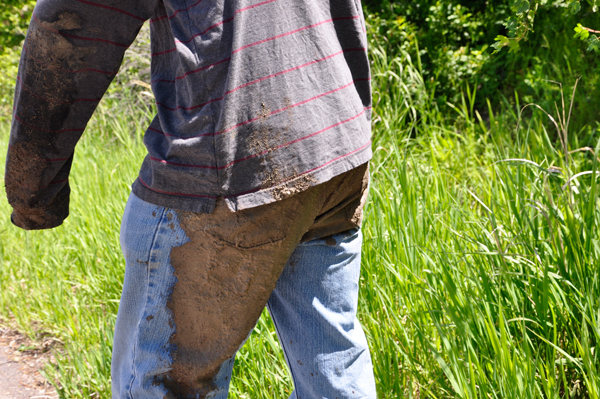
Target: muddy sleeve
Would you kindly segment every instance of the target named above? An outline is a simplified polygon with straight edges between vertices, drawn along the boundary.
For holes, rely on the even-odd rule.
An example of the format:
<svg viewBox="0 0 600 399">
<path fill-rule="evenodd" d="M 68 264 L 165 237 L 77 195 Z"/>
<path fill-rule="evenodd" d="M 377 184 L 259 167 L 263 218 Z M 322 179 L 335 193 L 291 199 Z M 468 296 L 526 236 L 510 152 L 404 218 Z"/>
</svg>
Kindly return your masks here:
<svg viewBox="0 0 600 399">
<path fill-rule="evenodd" d="M 38 0 L 23 49 L 16 86 L 12 124 L 5 173 L 5 183 L 8 200 L 13 208 L 11 219 L 14 224 L 25 229 L 45 229 L 59 226 L 69 214 L 69 173 L 73 159 L 74 149 L 97 105 L 120 67 L 125 51 L 134 40 L 145 20 L 149 19 L 160 0 Z"/>
</svg>

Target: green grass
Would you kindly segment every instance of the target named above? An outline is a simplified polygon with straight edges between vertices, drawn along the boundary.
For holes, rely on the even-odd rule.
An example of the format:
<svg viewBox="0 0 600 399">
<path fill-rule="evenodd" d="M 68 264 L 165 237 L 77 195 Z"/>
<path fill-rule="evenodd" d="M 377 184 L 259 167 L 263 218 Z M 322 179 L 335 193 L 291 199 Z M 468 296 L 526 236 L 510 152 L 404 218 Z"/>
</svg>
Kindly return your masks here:
<svg viewBox="0 0 600 399">
<path fill-rule="evenodd" d="M 599 208 L 595 175 L 598 163 L 589 151 L 579 151 L 565 158 L 563 145 L 547 131 L 546 116 L 539 111 L 516 131 L 508 109 L 501 120 L 490 110 L 490 121 L 485 121 L 471 108 L 473 93 L 465 93 L 465 100 L 455 108 L 460 116 L 455 126 L 443 126 L 434 111 L 416 107 L 424 114 L 415 120 L 409 106 L 393 107 L 398 98 L 409 98 L 407 88 L 421 83 L 382 53 L 373 58 L 381 63 L 374 83 L 379 107 L 394 113 L 375 124 L 378 146 L 372 172 L 374 183 L 364 228 L 367 238 L 363 261 L 362 319 L 367 328 L 373 350 L 380 397 L 546 398 L 573 397 L 598 398 L 600 394 L 600 357 L 596 348 L 600 341 Z M 585 170 L 594 173 L 572 180 L 565 188 L 568 177 Z M 575 150 L 581 145 L 582 134 L 570 138 Z M 417 138 L 407 139 L 416 128 Z M 587 139 L 599 136 L 594 129 Z"/>
<path fill-rule="evenodd" d="M 0 206 L 3 216 L 0 229 L 0 277 L 2 288 L 0 295 L 1 312 L 4 317 L 14 318 L 19 328 L 30 334 L 42 331 L 57 337 L 64 345 L 64 351 L 58 352 L 58 369 L 48 368 L 50 377 L 61 381 L 66 397 L 88 397 L 95 392 L 108 392 L 112 331 L 118 306 L 119 291 L 124 270 L 118 245 L 119 222 L 128 193 L 128 186 L 132 180 L 144 154 L 138 138 L 148 117 L 138 112 L 129 114 L 134 118 L 112 118 L 109 109 L 103 108 L 91 126 L 86 138 L 78 144 L 77 159 L 70 181 L 73 187 L 71 214 L 63 226 L 51 231 L 26 232 L 11 226 L 8 218 L 10 210 L 4 197 Z M 6 137 L 4 133 L 1 147 L 6 148 Z"/>
<path fill-rule="evenodd" d="M 544 113 L 528 106 L 517 129 L 520 106 L 488 109 L 484 118 L 473 107 L 477 93 L 466 89 L 462 102 L 453 105 L 452 119 L 440 112 L 423 82 L 419 60 L 412 60 L 404 53 L 393 59 L 376 47 L 372 52 L 375 95 L 373 182 L 370 200 L 366 210 L 360 314 L 372 349 L 379 398 L 600 398 L 600 280 L 599 208 L 596 181 L 597 160 L 588 149 L 565 156 L 565 152 L 589 146 L 598 154 L 598 126 L 589 126 L 568 136 L 566 147 Z M 71 214 L 65 224 L 54 231 L 24 232 L 9 225 L 9 208 L 4 197 L 0 202 L 0 316 L 31 336 L 50 334 L 62 342 L 56 349 L 57 361 L 45 370 L 64 398 L 109 398 L 110 348 L 124 267 L 118 244 L 119 223 L 124 204 L 144 154 L 140 136 L 152 113 L 129 99 L 105 101 L 78 147 L 71 182 L 73 188 Z M 230 392 L 233 398 L 286 398 L 292 390 L 291 382 L 269 318 L 265 314 L 245 348 L 238 355 Z M 6 148 L 8 124 L 1 126 L 0 147 Z M 569 177 L 585 171 L 593 172 L 568 181 Z"/>
</svg>

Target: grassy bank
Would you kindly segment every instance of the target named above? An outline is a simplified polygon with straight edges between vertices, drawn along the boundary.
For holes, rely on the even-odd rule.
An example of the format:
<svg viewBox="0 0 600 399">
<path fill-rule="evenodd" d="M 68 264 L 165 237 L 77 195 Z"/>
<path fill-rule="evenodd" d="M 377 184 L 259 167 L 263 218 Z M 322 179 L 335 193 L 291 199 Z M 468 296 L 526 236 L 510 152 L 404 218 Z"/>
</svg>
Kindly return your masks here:
<svg viewBox="0 0 600 399">
<path fill-rule="evenodd" d="M 380 398 L 570 398 L 600 398 L 600 361 L 597 346 L 600 341 L 599 211 L 596 181 L 598 126 L 586 126 L 579 132 L 556 131 L 546 115 L 532 106 L 525 109 L 523 121 L 517 126 L 522 105 L 487 110 L 484 117 L 472 108 L 477 94 L 466 90 L 462 100 L 452 105 L 452 118 L 439 112 L 423 81 L 418 60 L 411 61 L 405 53 L 390 59 L 378 48 L 372 50 L 375 95 L 373 183 L 364 226 L 365 237 L 360 315 L 371 345 Z M 140 138 L 152 115 L 130 99 L 105 101 L 78 146 L 71 181 L 73 189 L 71 215 L 64 225 L 53 231 L 23 232 L 9 225 L 7 200 L 0 198 L 0 315 L 31 335 L 50 334 L 58 339 L 57 362 L 45 370 L 65 398 L 109 398 L 109 371 L 112 334 L 124 270 L 118 245 L 119 222 L 129 189 L 145 153 Z M 246 347 L 239 354 L 231 389 L 233 398 L 284 398 L 293 389 L 270 322 L 265 314 Z M 8 124 L 1 126 L 0 148 L 6 148 Z"/>
<path fill-rule="evenodd" d="M 522 113 L 528 117 L 517 128 L 519 113 L 507 107 L 499 116 L 491 108 L 486 121 L 472 107 L 473 93 L 465 93 L 463 101 L 453 107 L 459 116 L 454 126 L 445 125 L 435 110 L 427 107 L 426 94 L 414 88 L 421 84 L 419 77 L 406 61 L 387 60 L 379 53 L 376 81 L 379 120 L 375 125 L 377 151 L 373 169 L 374 183 L 365 229 L 367 241 L 364 251 L 363 320 L 369 331 L 381 397 L 540 398 L 598 398 L 600 394 L 600 357 L 596 348 L 600 339 L 599 211 L 596 181 L 598 144 L 597 126 L 568 135 L 568 92 L 564 112 L 558 97 L 559 115 L 552 116 L 559 126 L 557 131 L 548 116 L 531 105 Z M 403 99 L 405 106 L 395 107 Z"/>
</svg>

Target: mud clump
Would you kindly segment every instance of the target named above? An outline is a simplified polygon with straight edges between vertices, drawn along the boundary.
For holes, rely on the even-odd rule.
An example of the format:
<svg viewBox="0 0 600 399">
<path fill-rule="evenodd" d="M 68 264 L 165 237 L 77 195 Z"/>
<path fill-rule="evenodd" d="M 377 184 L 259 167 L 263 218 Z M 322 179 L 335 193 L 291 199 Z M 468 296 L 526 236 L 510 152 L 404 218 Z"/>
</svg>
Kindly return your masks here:
<svg viewBox="0 0 600 399">
<path fill-rule="evenodd" d="M 38 21 L 36 29 L 32 31 L 30 39 L 27 42 L 27 52 L 44 63 L 40 67 L 46 67 L 52 69 L 60 69 L 64 68 L 73 69 L 80 69 L 90 66 L 82 60 L 83 58 L 92 54 L 97 50 L 93 47 L 85 47 L 75 46 L 59 33 L 61 31 L 69 31 L 78 30 L 83 28 L 81 17 L 77 13 L 65 12 L 58 16 L 57 20 L 53 22 L 45 21 Z"/>
<path fill-rule="evenodd" d="M 306 190 L 316 184 L 316 179 L 310 175 L 306 174 L 291 180 L 273 188 L 272 193 L 274 199 L 279 200 L 289 197 Z"/>
<path fill-rule="evenodd" d="M 26 51 L 28 66 L 26 74 L 23 81 L 24 89 L 33 92 L 39 92 L 40 88 L 50 97 L 46 99 L 50 108 L 54 108 L 66 104 L 72 104 L 74 96 L 77 91 L 73 82 L 75 76 L 68 70 L 82 70 L 91 66 L 83 60 L 97 51 L 94 47 L 77 47 L 58 32 L 66 30 L 77 30 L 82 28 L 81 18 L 75 13 L 66 12 L 60 15 L 56 22 L 38 21 L 31 30 L 26 43 Z"/>
<path fill-rule="evenodd" d="M 262 103 L 261 104 L 261 108 L 259 116 L 261 120 L 266 120 L 271 113 L 271 109 L 267 106 L 266 106 L 264 102 Z"/>
<path fill-rule="evenodd" d="M 68 207 L 70 190 L 68 185 L 56 185 L 44 190 L 45 181 L 49 181 L 52 177 L 44 176 L 44 169 L 48 166 L 47 162 L 33 155 L 38 152 L 34 144 L 26 142 L 19 142 L 13 144 L 9 149 L 6 165 L 5 186 L 9 204 L 15 209 L 11 217 L 16 225 L 29 230 L 59 226 L 68 215 Z M 35 191 L 38 195 L 32 195 Z"/>
</svg>

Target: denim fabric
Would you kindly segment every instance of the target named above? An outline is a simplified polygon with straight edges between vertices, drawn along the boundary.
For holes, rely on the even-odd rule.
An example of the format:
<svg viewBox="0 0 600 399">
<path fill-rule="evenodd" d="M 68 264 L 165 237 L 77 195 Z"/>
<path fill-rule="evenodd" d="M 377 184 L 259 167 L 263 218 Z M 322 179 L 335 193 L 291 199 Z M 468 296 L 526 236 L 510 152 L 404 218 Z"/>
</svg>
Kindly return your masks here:
<svg viewBox="0 0 600 399">
<path fill-rule="evenodd" d="M 126 261 L 126 269 L 123 288 L 115 330 L 112 360 L 112 370 L 113 398 L 162 398 L 167 390 L 153 384 L 154 377 L 167 371 L 172 360 L 169 344 L 169 338 L 173 332 L 171 316 L 167 303 L 170 292 L 176 281 L 170 261 L 170 249 L 174 246 L 182 245 L 187 239 L 182 229 L 172 230 L 169 225 L 176 212 L 143 201 L 132 195 L 127 203 L 121 227 L 121 245 Z"/>
<path fill-rule="evenodd" d="M 299 245 L 288 262 L 267 304 L 268 309 L 274 321 L 279 339 L 294 381 L 295 391 L 290 398 L 376 398 L 376 393 L 371 360 L 367 342 L 361 326 L 356 317 L 358 298 L 362 236 L 360 229 L 355 229 L 322 239 L 316 239 Z"/>
<path fill-rule="evenodd" d="M 295 390 L 290 398 L 375 398 L 376 394 L 371 359 L 364 334 L 356 317 L 360 268 L 361 232 L 357 227 L 331 236 L 298 244 L 285 266 L 267 303 L 267 307 L 273 318 L 294 382 Z M 191 395 L 173 394 L 163 379 L 173 364 L 175 350 L 171 338 L 178 330 L 168 303 L 178 278 L 171 263 L 171 250 L 190 241 L 180 223 L 180 215 L 174 210 L 151 204 L 131 195 L 126 208 L 121 231 L 121 243 L 126 262 L 126 271 L 122 297 L 115 332 L 112 369 L 113 399 L 196 398 L 226 398 L 235 355 L 222 363 L 218 372 L 212 381 L 210 390 Z"/>
</svg>

